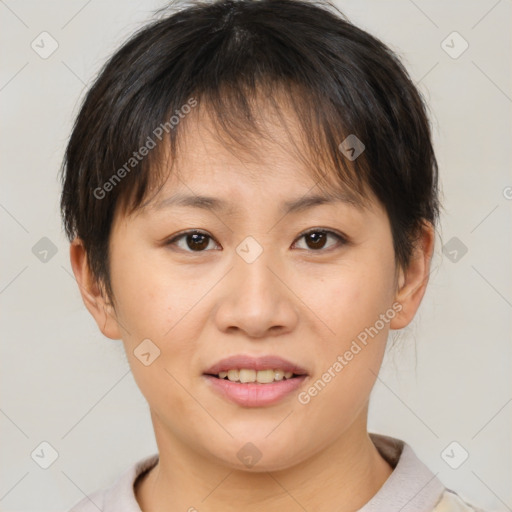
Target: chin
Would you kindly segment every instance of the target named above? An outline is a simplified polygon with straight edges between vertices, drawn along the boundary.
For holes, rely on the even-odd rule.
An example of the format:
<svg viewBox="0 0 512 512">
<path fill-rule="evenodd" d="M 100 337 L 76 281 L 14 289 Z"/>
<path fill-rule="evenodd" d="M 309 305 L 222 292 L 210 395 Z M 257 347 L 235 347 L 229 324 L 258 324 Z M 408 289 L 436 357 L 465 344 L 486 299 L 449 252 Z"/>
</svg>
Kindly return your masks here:
<svg viewBox="0 0 512 512">
<path fill-rule="evenodd" d="M 260 473 L 275 472 L 285 470 L 295 465 L 294 461 L 286 460 L 288 461 L 279 460 L 279 455 L 274 458 L 267 458 L 263 457 L 253 465 L 242 463 L 238 460 L 226 462 L 226 466 L 227 466 L 238 471 L 250 473 Z"/>
<path fill-rule="evenodd" d="M 271 472 L 285 470 L 298 464 L 303 460 L 298 453 L 293 453 L 295 448 L 292 444 L 284 443 L 280 440 L 274 439 L 273 440 L 262 438 L 260 442 L 256 438 L 254 442 L 248 441 L 235 441 L 233 446 L 227 447 L 219 453 L 211 453 L 217 460 L 227 467 L 234 470 L 255 473 Z M 230 453 L 234 453 L 234 457 L 225 456 Z M 247 435 L 244 439 L 248 439 Z"/>
</svg>

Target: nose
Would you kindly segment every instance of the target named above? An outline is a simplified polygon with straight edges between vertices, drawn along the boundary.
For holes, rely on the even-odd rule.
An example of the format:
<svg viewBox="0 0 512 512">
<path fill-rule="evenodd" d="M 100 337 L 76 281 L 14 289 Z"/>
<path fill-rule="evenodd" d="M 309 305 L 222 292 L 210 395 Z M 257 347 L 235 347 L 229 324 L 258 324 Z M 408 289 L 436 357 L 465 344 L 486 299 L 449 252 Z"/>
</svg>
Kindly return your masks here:
<svg viewBox="0 0 512 512">
<path fill-rule="evenodd" d="M 233 261 L 234 266 L 224 281 L 224 287 L 215 314 L 215 320 L 218 328 L 225 333 L 240 331 L 250 338 L 263 338 L 293 331 L 298 321 L 298 300 L 286 282 L 286 277 L 277 263 L 269 260 L 265 251 L 254 261 L 249 263 L 236 254 Z"/>
</svg>

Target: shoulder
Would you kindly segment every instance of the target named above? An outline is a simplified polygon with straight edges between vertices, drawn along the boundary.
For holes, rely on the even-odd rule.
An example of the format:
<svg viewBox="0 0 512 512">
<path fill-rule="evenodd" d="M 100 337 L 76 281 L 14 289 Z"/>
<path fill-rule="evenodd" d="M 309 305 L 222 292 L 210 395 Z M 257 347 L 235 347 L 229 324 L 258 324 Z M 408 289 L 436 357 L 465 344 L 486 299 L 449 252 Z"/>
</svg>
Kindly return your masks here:
<svg viewBox="0 0 512 512">
<path fill-rule="evenodd" d="M 370 437 L 383 458 L 389 463 L 394 470 L 376 494 L 357 512 L 392 512 L 398 510 L 402 512 L 484 512 L 483 510 L 464 501 L 457 493 L 446 487 L 428 467 L 419 459 L 410 445 L 402 440 L 380 434 L 370 433 Z"/>
<path fill-rule="evenodd" d="M 484 512 L 483 510 L 472 505 L 463 500 L 460 496 L 453 491 L 446 489 L 441 496 L 441 498 L 434 508 L 432 512 Z"/>
<path fill-rule="evenodd" d="M 91 494 L 86 496 L 73 506 L 68 512 L 98 512 L 99 509 L 103 512 L 141 512 L 134 493 L 134 484 L 136 480 L 141 474 L 155 466 L 158 463 L 159 457 L 157 453 L 140 460 L 131 466 L 123 473 L 116 480 L 111 487 L 98 490 Z"/>
</svg>

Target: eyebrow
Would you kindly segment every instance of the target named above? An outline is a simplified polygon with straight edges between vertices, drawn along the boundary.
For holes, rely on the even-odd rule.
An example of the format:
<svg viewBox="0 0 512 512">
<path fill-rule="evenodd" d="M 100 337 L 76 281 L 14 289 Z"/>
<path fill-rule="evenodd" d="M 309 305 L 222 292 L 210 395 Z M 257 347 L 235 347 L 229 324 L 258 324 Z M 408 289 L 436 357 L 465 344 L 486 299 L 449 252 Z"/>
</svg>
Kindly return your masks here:
<svg viewBox="0 0 512 512">
<path fill-rule="evenodd" d="M 177 193 L 169 197 L 160 201 L 154 205 L 154 210 L 160 210 L 173 207 L 190 207 L 213 211 L 234 213 L 238 210 L 229 202 L 223 199 L 207 196 L 181 193 Z M 286 201 L 282 203 L 280 209 L 283 214 L 295 213 L 306 210 L 319 205 L 328 204 L 343 203 L 348 204 L 357 208 L 362 208 L 362 202 L 352 195 L 340 192 L 324 195 L 306 195 L 296 199 Z"/>
</svg>

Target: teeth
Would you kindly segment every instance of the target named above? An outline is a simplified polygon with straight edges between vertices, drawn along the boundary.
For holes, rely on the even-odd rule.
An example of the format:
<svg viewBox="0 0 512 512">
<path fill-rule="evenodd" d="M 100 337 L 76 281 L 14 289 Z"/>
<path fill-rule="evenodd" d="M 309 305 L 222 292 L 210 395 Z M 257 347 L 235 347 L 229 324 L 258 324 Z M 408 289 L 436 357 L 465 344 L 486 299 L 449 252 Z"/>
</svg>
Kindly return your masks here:
<svg viewBox="0 0 512 512">
<path fill-rule="evenodd" d="M 240 369 L 239 372 L 239 379 L 241 383 L 253 382 L 257 382 L 256 381 L 257 374 L 255 370 L 247 369 Z"/>
<path fill-rule="evenodd" d="M 261 384 L 270 383 L 276 381 L 280 381 L 284 379 L 290 379 L 294 372 L 285 372 L 279 369 L 274 370 L 272 369 L 261 370 L 257 371 L 252 369 L 229 369 L 231 370 L 219 372 L 218 376 L 221 380 L 227 378 L 230 382 L 252 383 L 256 382 Z"/>
<path fill-rule="evenodd" d="M 258 383 L 269 383 L 274 381 L 274 377 L 275 375 L 273 370 L 269 369 L 270 370 L 264 370 L 258 371 L 255 378 Z"/>
<path fill-rule="evenodd" d="M 231 381 L 239 381 L 239 370 L 235 369 L 233 369 L 228 371 L 228 379 Z"/>
<path fill-rule="evenodd" d="M 284 371 L 280 370 L 274 370 L 274 380 L 278 381 L 283 380 L 285 373 Z"/>
</svg>

